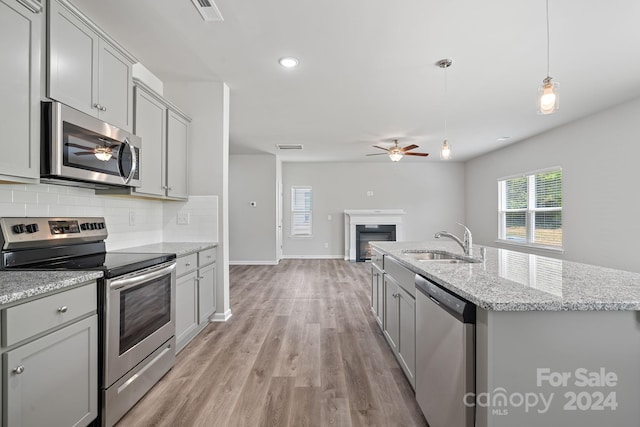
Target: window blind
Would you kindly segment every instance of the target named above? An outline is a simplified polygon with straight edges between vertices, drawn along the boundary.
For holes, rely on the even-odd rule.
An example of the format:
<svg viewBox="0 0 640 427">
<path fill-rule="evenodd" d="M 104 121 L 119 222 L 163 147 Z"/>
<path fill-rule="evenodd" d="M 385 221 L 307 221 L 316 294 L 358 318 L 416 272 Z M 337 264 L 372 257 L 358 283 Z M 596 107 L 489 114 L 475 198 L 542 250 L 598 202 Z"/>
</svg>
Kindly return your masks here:
<svg viewBox="0 0 640 427">
<path fill-rule="evenodd" d="M 291 187 L 291 236 L 308 236 L 312 235 L 312 187 Z"/>
<path fill-rule="evenodd" d="M 546 247 L 562 247 L 562 169 L 554 169 L 541 172 L 531 173 L 516 177 L 499 180 L 499 195 L 500 203 L 499 214 L 500 220 L 499 239 L 515 243 L 520 243 Z"/>
</svg>

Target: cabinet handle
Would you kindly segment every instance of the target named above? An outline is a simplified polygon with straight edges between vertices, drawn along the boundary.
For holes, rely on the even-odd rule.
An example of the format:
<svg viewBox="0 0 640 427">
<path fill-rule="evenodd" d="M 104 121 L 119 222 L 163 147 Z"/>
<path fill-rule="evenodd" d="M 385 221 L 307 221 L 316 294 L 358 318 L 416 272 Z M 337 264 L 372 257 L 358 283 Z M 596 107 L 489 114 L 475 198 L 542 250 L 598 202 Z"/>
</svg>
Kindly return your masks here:
<svg viewBox="0 0 640 427">
<path fill-rule="evenodd" d="M 66 306 L 62 306 L 57 309 L 57 312 L 63 314 L 67 312 L 68 311 L 68 307 Z"/>
<path fill-rule="evenodd" d="M 16 374 L 22 374 L 26 368 L 22 365 L 19 366 L 13 369 L 13 372 Z"/>
<path fill-rule="evenodd" d="M 202 276 L 198 276 L 197 279 L 200 280 L 204 279 L 206 277 Z"/>
<path fill-rule="evenodd" d="M 172 189 L 172 187 L 167 187 L 167 190 L 171 191 Z"/>
<path fill-rule="evenodd" d="M 392 294 L 393 297 L 396 298 L 400 296 L 398 293 L 396 293 Z"/>
<path fill-rule="evenodd" d="M 94 103 L 94 108 L 95 108 L 100 111 L 102 111 L 102 107 L 103 108 L 100 104 L 96 103 L 95 105 Z"/>
<path fill-rule="evenodd" d="M 186 268 L 187 267 L 191 266 L 191 263 L 187 262 L 188 263 L 185 263 Z"/>
<path fill-rule="evenodd" d="M 101 107 L 101 111 L 106 112 L 107 110 L 107 108 L 103 106 Z"/>
</svg>

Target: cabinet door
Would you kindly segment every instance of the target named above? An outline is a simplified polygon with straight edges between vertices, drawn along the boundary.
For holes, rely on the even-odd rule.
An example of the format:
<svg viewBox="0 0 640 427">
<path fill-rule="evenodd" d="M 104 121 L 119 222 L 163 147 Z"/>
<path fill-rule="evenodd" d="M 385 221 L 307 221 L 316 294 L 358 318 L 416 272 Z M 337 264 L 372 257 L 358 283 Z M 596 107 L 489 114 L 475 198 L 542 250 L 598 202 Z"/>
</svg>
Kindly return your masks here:
<svg viewBox="0 0 640 427">
<path fill-rule="evenodd" d="M 215 312 L 216 302 L 216 273 L 215 264 L 213 264 L 202 268 L 198 271 L 199 275 L 198 277 L 199 317 L 199 322 L 200 324 L 208 322 L 211 315 Z"/>
<path fill-rule="evenodd" d="M 188 131 L 189 125 L 187 121 L 179 115 L 168 109 L 167 122 L 167 194 L 169 197 L 184 198 L 188 198 L 187 177 L 188 145 Z"/>
<path fill-rule="evenodd" d="M 394 352 L 398 352 L 399 336 L 399 287 L 390 276 L 384 275 L 385 300 L 384 304 L 385 308 L 385 325 L 384 332 L 386 337 Z"/>
<path fill-rule="evenodd" d="M 31 11 L 15 0 L 0 0 L 0 55 L 2 59 L 0 70 L 0 115 L 2 123 L 2 136 L 0 140 L 0 174 L 34 179 L 39 177 L 40 117 L 40 42 L 41 16 L 34 7 Z"/>
<path fill-rule="evenodd" d="M 165 175 L 166 163 L 165 159 L 166 139 L 166 107 L 157 99 L 137 86 L 135 92 L 135 126 L 134 133 L 142 138 L 142 152 L 140 168 L 140 175 L 142 186 L 136 189 L 136 193 L 142 193 L 160 196 L 165 196 Z"/>
<path fill-rule="evenodd" d="M 383 272 L 379 268 L 372 264 L 371 293 L 371 304 L 376 320 L 380 327 L 383 327 L 384 297 L 383 276 Z"/>
<path fill-rule="evenodd" d="M 177 279 L 176 284 L 176 347 L 178 351 L 184 347 L 195 334 L 198 326 L 198 315 L 197 311 L 198 305 L 198 294 L 196 273 L 194 272 Z"/>
<path fill-rule="evenodd" d="M 400 359 L 406 374 L 411 384 L 415 387 L 415 299 L 402 289 L 399 289 L 399 295 L 398 299 L 399 305 L 399 353 Z"/>
<path fill-rule="evenodd" d="M 104 40 L 100 40 L 99 47 L 99 60 L 98 89 L 98 102 L 102 108 L 99 111 L 99 118 L 111 124 L 128 131 L 132 131 L 133 110 L 132 107 L 132 92 L 133 88 L 132 79 L 132 65 L 125 57 Z"/>
<path fill-rule="evenodd" d="M 97 417 L 97 394 L 98 390 L 97 377 L 97 316 L 95 315 L 3 354 L 3 372 L 5 396 L 3 409 L 5 426 L 86 426 Z"/>
<path fill-rule="evenodd" d="M 48 96 L 53 99 L 59 101 L 76 109 L 97 117 L 98 89 L 97 80 L 94 76 L 94 70 L 98 69 L 99 36 L 57 1 L 53 0 L 49 2 L 49 45 Z"/>
</svg>

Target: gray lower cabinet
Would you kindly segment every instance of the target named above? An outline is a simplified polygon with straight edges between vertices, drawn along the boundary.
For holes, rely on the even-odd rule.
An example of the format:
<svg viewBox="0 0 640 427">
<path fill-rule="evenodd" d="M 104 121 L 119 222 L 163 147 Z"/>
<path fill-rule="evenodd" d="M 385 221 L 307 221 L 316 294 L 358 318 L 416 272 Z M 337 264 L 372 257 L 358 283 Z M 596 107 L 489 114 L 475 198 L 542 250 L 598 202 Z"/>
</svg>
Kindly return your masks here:
<svg viewBox="0 0 640 427">
<path fill-rule="evenodd" d="M 194 271 L 176 280 L 176 346 L 178 352 L 196 335 L 198 326 L 198 289 L 196 272 Z"/>
<path fill-rule="evenodd" d="M 87 426 L 98 417 L 98 331 L 96 283 L 92 282 L 83 286 L 2 309 L 2 425 L 6 427 L 23 426 Z M 28 333 L 22 333 L 26 322 Z"/>
<path fill-rule="evenodd" d="M 383 281 L 384 287 L 383 297 L 384 315 L 383 329 L 384 335 L 392 349 L 400 365 L 412 386 L 415 387 L 415 344 L 416 340 L 415 331 L 415 285 L 413 281 L 414 273 L 400 265 L 392 259 L 385 256 Z"/>
<path fill-rule="evenodd" d="M 49 97 L 128 131 L 133 131 L 133 92 L 132 65 L 137 61 L 76 8 L 66 0 L 48 0 L 48 54 L 47 93 Z"/>
<path fill-rule="evenodd" d="M 0 150 L 3 154 L 0 158 L 0 180 L 32 183 L 38 181 L 40 170 L 40 49 L 42 19 L 41 6 L 38 2 L 31 0 L 0 0 L 0 55 L 2 59 L 0 70 L 0 115 L 2 122 L 2 138 L 0 138 Z"/>
<path fill-rule="evenodd" d="M 216 248 L 211 248 L 188 255 L 179 257 L 177 261 L 176 300 L 176 350 L 180 351 L 199 333 L 205 328 L 216 309 Z"/>
<path fill-rule="evenodd" d="M 383 304 L 384 300 L 384 290 L 383 271 L 375 265 L 372 265 L 371 280 L 371 307 L 379 327 L 384 328 L 384 308 Z"/>
</svg>

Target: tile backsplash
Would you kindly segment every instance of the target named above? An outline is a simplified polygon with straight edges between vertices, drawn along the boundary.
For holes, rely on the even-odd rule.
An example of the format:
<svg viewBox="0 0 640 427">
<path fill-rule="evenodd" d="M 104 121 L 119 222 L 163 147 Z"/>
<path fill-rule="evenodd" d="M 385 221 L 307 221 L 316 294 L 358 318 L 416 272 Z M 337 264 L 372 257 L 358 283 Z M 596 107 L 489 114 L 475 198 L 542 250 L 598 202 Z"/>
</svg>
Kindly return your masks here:
<svg viewBox="0 0 640 427">
<path fill-rule="evenodd" d="M 191 197 L 188 202 L 171 202 L 125 197 L 94 195 L 94 190 L 50 184 L 0 184 L 0 216 L 8 217 L 13 216 L 104 216 L 109 234 L 106 241 L 109 251 L 134 246 L 165 241 L 217 241 L 217 196 L 201 196 Z M 188 214 L 188 224 L 178 224 L 177 217 L 178 212 Z"/>
</svg>

